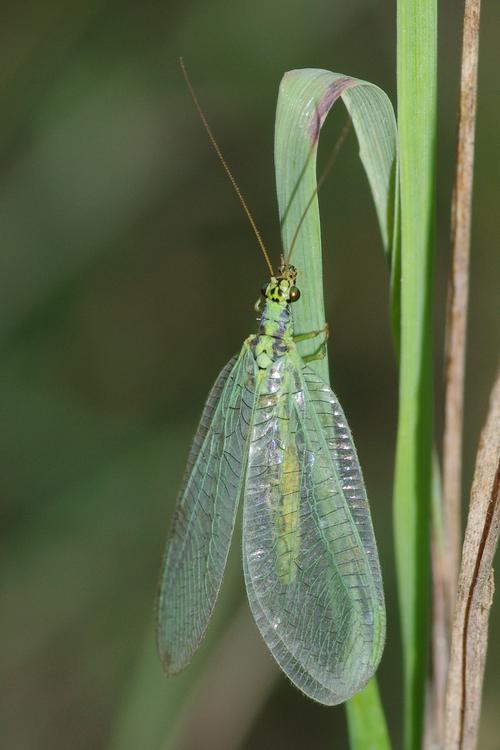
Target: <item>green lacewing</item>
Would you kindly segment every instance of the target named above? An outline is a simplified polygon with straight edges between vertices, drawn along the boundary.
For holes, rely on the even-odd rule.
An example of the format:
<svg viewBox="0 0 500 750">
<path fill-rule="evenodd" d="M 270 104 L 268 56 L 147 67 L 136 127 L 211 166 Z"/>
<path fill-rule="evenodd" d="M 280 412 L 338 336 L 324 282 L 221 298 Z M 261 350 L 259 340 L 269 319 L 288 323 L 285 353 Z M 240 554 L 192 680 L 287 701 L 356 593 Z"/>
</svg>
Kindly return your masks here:
<svg viewBox="0 0 500 750">
<path fill-rule="evenodd" d="M 157 616 L 157 642 L 162 665 L 167 674 L 176 674 L 189 663 L 207 628 L 222 581 L 240 499 L 243 503 L 243 567 L 248 601 L 258 629 L 280 667 L 300 690 L 320 703 L 331 705 L 343 702 L 364 687 L 378 666 L 385 642 L 385 609 L 380 567 L 365 488 L 355 448 L 344 413 L 333 391 L 308 365 L 308 359 L 324 355 L 324 345 L 311 357 L 300 358 L 296 341 L 315 336 L 320 332 L 295 335 L 290 306 L 298 299 L 297 270 L 290 262 L 294 241 L 275 274 L 252 217 L 213 136 L 181 60 L 188 88 L 212 143 L 252 225 L 270 271 L 270 280 L 262 289 L 262 308 L 257 333 L 246 338 L 240 352 L 221 371 L 208 397 L 189 455 L 162 566 Z"/>
</svg>

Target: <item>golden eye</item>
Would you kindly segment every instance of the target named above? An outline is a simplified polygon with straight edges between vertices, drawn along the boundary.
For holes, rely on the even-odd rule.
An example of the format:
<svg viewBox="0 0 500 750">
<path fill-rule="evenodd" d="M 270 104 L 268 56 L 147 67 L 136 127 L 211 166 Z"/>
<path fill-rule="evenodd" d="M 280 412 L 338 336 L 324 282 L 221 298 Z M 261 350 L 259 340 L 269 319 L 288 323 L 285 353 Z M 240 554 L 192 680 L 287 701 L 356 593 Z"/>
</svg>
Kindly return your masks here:
<svg viewBox="0 0 500 750">
<path fill-rule="evenodd" d="M 289 303 L 297 301 L 300 297 L 300 291 L 296 286 L 292 286 L 290 289 L 289 294 Z"/>
</svg>

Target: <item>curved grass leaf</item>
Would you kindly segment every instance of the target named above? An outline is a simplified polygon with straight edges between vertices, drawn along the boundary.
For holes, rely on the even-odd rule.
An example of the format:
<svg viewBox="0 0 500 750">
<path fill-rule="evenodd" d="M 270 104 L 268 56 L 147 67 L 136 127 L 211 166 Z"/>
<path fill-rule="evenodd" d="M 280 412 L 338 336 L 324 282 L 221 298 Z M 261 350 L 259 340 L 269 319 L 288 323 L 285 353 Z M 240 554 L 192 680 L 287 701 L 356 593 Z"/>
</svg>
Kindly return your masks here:
<svg viewBox="0 0 500 750">
<path fill-rule="evenodd" d="M 397 249 L 398 244 L 397 217 L 397 130 L 393 108 L 386 94 L 375 85 L 347 76 L 323 70 L 305 69 L 288 72 L 281 81 L 276 118 L 275 145 L 275 166 L 283 245 L 286 255 L 303 212 L 316 188 L 316 157 L 321 126 L 334 103 L 341 97 L 350 115 L 359 142 L 359 154 L 372 191 L 385 252 L 392 268 L 398 268 Z M 316 195 L 305 217 L 293 251 L 293 262 L 299 267 L 302 296 L 293 309 L 295 329 L 299 332 L 321 330 L 325 319 L 323 293 L 321 238 L 318 200 Z M 376 683 L 373 679 L 363 692 L 347 703 L 351 748 L 356 749 L 386 750 L 390 746 Z M 327 358 L 313 363 L 320 375 L 329 383 Z M 315 341 L 301 344 L 301 355 L 308 354 L 318 345 Z M 393 284 L 393 310 L 397 308 L 397 284 Z M 374 733 L 373 726 L 379 726 L 379 731 Z"/>
<path fill-rule="evenodd" d="M 396 197 L 397 171 L 397 128 L 392 104 L 386 94 L 377 86 L 349 76 L 318 69 L 306 69 L 287 72 L 281 81 L 276 118 L 275 141 L 275 164 L 283 246 L 287 251 L 303 212 L 316 187 L 316 158 L 321 126 L 334 103 L 341 98 L 351 117 L 359 145 L 359 154 L 372 191 L 385 253 L 393 268 L 398 266 L 397 253 L 398 237 Z M 296 331 L 319 330 L 324 324 L 323 288 L 320 221 L 317 196 L 313 201 L 305 217 L 293 251 L 293 261 L 303 272 L 300 276 L 301 299 L 293 306 Z M 328 381 L 327 359 L 314 363 L 318 372 Z M 307 342 L 299 345 L 302 356 L 315 349 L 316 342 Z M 397 305 L 397 285 L 393 285 L 393 306 Z"/>
</svg>

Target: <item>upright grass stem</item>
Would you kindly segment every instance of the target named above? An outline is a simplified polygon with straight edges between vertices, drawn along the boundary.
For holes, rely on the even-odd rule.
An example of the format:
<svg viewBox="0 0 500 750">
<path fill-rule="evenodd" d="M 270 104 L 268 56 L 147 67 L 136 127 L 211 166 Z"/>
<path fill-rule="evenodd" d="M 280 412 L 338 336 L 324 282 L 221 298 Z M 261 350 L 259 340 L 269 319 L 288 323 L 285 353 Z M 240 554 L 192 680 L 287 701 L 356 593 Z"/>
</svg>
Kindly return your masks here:
<svg viewBox="0 0 500 750">
<path fill-rule="evenodd" d="M 401 191 L 401 298 L 399 411 L 394 493 L 395 544 L 402 631 L 405 704 L 404 750 L 421 750 L 428 641 L 429 545 L 432 449 L 432 259 L 435 166 L 437 47 L 437 19 L 436 0 L 399 0 L 397 12 L 398 125 L 399 131 Z"/>
</svg>

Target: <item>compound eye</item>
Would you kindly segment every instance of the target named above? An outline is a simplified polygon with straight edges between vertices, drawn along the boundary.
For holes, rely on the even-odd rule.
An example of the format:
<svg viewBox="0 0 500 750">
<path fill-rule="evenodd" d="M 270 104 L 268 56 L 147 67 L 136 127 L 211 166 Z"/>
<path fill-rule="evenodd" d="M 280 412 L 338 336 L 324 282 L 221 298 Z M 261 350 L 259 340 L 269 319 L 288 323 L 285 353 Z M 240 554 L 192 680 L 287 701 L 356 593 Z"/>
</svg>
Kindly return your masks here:
<svg viewBox="0 0 500 750">
<path fill-rule="evenodd" d="M 290 287 L 289 296 L 289 303 L 297 301 L 300 297 L 301 294 L 299 289 L 295 286 Z"/>
<path fill-rule="evenodd" d="M 261 293 L 263 297 L 266 297 L 267 287 L 268 289 L 268 283 L 264 283 L 261 288 Z"/>
</svg>

